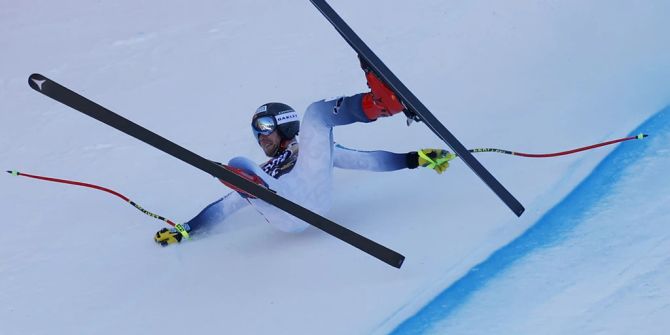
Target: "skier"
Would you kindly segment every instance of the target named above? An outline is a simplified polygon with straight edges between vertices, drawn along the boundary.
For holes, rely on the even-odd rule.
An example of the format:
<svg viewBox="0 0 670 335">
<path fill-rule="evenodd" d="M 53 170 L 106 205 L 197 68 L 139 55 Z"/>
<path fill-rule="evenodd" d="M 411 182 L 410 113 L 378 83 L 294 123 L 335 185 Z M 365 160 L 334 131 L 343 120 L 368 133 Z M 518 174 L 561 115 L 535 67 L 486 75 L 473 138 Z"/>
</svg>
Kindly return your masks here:
<svg viewBox="0 0 670 335">
<path fill-rule="evenodd" d="M 348 149 L 333 142 L 332 127 L 358 122 L 369 123 L 380 117 L 392 116 L 404 110 L 404 106 L 395 95 L 365 64 L 361 64 L 365 73 L 370 92 L 329 100 L 318 101 L 310 105 L 305 112 L 301 126 L 298 115 L 293 108 L 283 103 L 271 102 L 260 106 L 253 115 L 251 125 L 253 135 L 264 152 L 270 159 L 260 166 L 245 157 L 236 157 L 230 160 L 227 167 L 247 179 L 275 191 L 280 195 L 321 215 L 329 209 L 331 202 L 332 167 L 374 171 L 393 171 L 407 168 L 428 167 L 441 174 L 449 167 L 449 161 L 456 156 L 444 149 L 425 149 L 401 154 L 383 151 L 360 151 Z M 200 233 L 242 208 L 250 204 L 258 210 L 270 224 L 285 232 L 299 232 L 307 228 L 309 224 L 228 184 L 224 183 L 235 190 L 207 206 L 195 217 L 183 225 L 189 234 Z M 175 229 L 162 228 L 153 238 L 162 245 L 180 242 L 182 235 Z M 300 133 L 300 145 L 296 136 Z"/>
</svg>

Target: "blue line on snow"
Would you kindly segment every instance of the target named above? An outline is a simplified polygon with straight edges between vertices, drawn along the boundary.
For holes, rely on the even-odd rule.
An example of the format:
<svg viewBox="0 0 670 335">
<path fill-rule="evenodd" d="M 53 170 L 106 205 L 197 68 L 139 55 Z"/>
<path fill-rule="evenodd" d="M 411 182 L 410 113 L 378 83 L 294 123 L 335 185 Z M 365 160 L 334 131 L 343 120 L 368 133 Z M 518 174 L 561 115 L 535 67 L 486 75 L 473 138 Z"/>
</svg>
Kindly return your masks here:
<svg viewBox="0 0 670 335">
<path fill-rule="evenodd" d="M 474 293 L 483 288 L 494 279 L 503 275 L 514 264 L 535 251 L 550 247 L 562 241 L 580 223 L 590 207 L 599 199 L 610 191 L 614 181 L 618 180 L 625 171 L 622 167 L 629 166 L 645 156 L 654 139 L 655 133 L 658 139 L 662 133 L 670 133 L 670 107 L 667 107 L 647 120 L 632 133 L 636 135 L 640 132 L 650 133 L 650 137 L 640 142 L 621 144 L 600 163 L 585 180 L 578 185 L 568 196 L 550 210 L 522 235 L 494 253 L 487 259 L 471 269 L 468 273 L 448 287 L 417 313 L 399 325 L 391 334 L 422 334 L 428 330 L 437 322 L 448 318 L 472 297 Z"/>
</svg>

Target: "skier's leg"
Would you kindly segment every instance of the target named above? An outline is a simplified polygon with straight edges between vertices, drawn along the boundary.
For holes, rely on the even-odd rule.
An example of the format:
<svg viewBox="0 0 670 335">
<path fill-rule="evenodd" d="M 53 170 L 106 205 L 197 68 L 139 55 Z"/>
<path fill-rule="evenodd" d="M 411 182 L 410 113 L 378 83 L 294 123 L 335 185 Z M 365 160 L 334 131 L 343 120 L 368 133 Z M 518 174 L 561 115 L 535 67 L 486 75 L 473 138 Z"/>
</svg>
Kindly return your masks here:
<svg viewBox="0 0 670 335">
<path fill-rule="evenodd" d="M 281 187 L 279 186 L 281 182 L 267 174 L 259 165 L 249 159 L 245 157 L 238 156 L 233 158 L 228 162 L 228 166 L 240 169 L 251 175 L 255 175 L 261 178 L 266 185 L 272 190 L 275 190 Z"/>
<path fill-rule="evenodd" d="M 363 99 L 370 93 L 362 93 L 351 96 L 335 98 L 331 100 L 324 100 L 313 103 L 306 109 L 301 125 L 300 132 L 301 144 L 304 140 L 306 127 L 326 127 L 331 128 L 337 126 L 360 122 L 366 123 L 374 121 L 366 116 L 363 109 Z"/>
</svg>

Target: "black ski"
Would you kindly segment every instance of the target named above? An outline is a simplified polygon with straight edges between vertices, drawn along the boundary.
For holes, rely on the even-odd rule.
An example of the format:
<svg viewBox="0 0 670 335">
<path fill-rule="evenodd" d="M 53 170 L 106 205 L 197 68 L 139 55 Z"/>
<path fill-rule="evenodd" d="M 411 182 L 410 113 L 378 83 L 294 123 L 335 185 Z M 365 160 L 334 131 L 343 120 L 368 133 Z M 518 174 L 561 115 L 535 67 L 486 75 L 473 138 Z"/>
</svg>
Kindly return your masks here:
<svg viewBox="0 0 670 335">
<path fill-rule="evenodd" d="M 222 166 L 200 156 L 101 106 L 65 87 L 39 74 L 32 74 L 29 78 L 29 85 L 37 91 L 76 110 L 140 140 L 199 169 L 225 181 L 244 191 L 277 207 L 345 242 L 396 268 L 400 268 L 404 260 L 404 256 L 388 248 L 331 221 L 264 188 L 241 177 Z"/>
<path fill-rule="evenodd" d="M 457 154 L 492 190 L 518 217 L 525 211 L 523 205 L 486 169 L 474 157 L 458 140 L 413 94 L 391 71 L 359 37 L 333 9 L 325 0 L 310 0 L 355 51 L 370 67 L 374 73 L 390 87 L 400 99 L 411 114 L 415 115 L 423 122 Z"/>
</svg>

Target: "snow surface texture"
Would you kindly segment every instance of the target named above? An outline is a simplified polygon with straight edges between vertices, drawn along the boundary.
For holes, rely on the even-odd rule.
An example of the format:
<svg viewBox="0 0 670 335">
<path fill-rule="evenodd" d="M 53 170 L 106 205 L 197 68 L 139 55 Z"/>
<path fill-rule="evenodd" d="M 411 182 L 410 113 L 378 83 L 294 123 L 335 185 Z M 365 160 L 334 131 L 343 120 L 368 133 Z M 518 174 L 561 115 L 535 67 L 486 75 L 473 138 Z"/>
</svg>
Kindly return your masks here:
<svg viewBox="0 0 670 335">
<path fill-rule="evenodd" d="M 443 176 L 424 170 L 377 173 L 338 171 L 335 175 L 334 205 L 329 218 L 406 255 L 404 268 L 397 270 L 313 228 L 296 236 L 272 230 L 254 210 L 244 210 L 201 239 L 174 247 L 157 248 L 150 238 L 163 225 L 103 192 L 12 177 L 0 177 L 0 212 L 3 216 L 0 249 L 0 334 L 93 333 L 97 334 L 200 333 L 275 334 L 361 334 L 390 332 L 496 251 L 518 237 L 573 190 L 609 152 L 612 148 L 559 158 L 532 160 L 484 153 L 477 157 L 528 209 L 519 220 L 460 162 L 455 162 Z M 40 72 L 118 113 L 206 157 L 220 162 L 242 154 L 260 162 L 264 157 L 247 128 L 251 113 L 264 102 L 283 101 L 300 111 L 321 98 L 366 91 L 362 72 L 351 49 L 308 1 L 192 1 L 187 3 L 65 0 L 0 2 L 0 168 L 96 183 L 123 192 L 145 208 L 182 222 L 228 191 L 212 177 L 32 91 L 27 84 L 29 74 Z M 409 6 L 406 1 L 331 1 L 332 5 L 412 91 L 468 147 L 496 147 L 527 152 L 555 151 L 623 136 L 670 102 L 669 40 L 668 1 L 523 1 L 519 2 L 426 0 Z M 401 116 L 335 130 L 335 139 L 349 148 L 403 151 L 445 146 L 421 124 L 406 128 Z M 640 265 L 627 275 L 612 271 L 606 280 L 632 286 L 628 294 L 614 295 L 611 301 L 644 305 L 643 312 L 670 300 L 660 289 L 653 303 L 646 304 L 644 285 L 663 285 L 664 267 L 653 255 L 666 250 L 639 240 Z M 554 290 L 518 308 L 542 317 L 565 315 L 586 334 L 597 324 L 575 319 L 573 306 L 590 306 L 602 292 L 574 285 L 574 290 Z M 625 334 L 627 306 L 615 305 L 598 322 L 613 320 Z M 465 304 L 439 327 L 460 327 L 472 319 Z M 546 326 L 533 323 L 511 323 L 507 329 L 536 333 Z M 525 302 L 505 289 L 500 296 L 510 309 Z M 657 189 L 656 196 L 667 197 L 667 191 Z M 504 318 L 491 308 L 491 318 Z M 639 280 L 624 280 L 639 273 Z"/>
<path fill-rule="evenodd" d="M 542 334 L 604 334 L 623 333 L 666 334 L 669 328 L 670 266 L 670 211 L 670 198 L 666 194 L 670 188 L 670 179 L 666 176 L 670 161 L 670 110 L 669 106 L 643 124 L 636 132 L 649 132 L 655 135 L 643 144 L 623 144 L 601 162 L 586 180 L 521 236 L 495 253 L 452 285 L 418 313 L 396 329 L 395 334 L 534 334 L 540 329 Z"/>
</svg>

